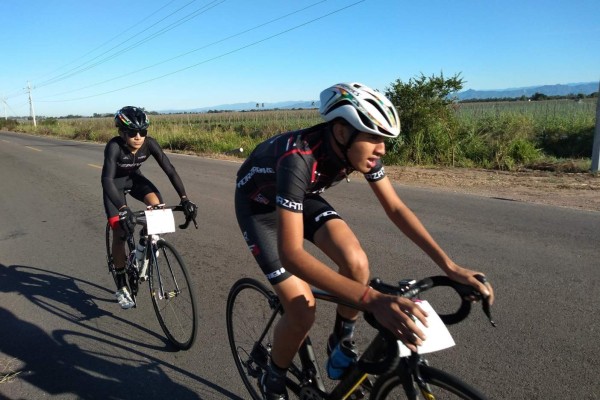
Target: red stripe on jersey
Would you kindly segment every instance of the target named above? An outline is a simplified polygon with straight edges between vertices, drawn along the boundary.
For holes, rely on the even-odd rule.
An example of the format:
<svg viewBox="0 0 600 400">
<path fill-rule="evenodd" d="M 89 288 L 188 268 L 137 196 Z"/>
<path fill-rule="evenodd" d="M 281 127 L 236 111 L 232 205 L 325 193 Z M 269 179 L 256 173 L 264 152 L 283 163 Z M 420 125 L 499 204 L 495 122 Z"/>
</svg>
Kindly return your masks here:
<svg viewBox="0 0 600 400">
<path fill-rule="evenodd" d="M 281 161 L 281 160 L 288 156 L 296 153 L 305 155 L 307 154 L 311 154 L 322 144 L 322 140 L 320 140 L 320 141 L 316 143 L 314 147 L 310 148 L 307 150 L 301 150 L 297 148 L 295 148 L 282 154 L 280 158 L 278 159 L 277 166 L 278 168 Z"/>
</svg>

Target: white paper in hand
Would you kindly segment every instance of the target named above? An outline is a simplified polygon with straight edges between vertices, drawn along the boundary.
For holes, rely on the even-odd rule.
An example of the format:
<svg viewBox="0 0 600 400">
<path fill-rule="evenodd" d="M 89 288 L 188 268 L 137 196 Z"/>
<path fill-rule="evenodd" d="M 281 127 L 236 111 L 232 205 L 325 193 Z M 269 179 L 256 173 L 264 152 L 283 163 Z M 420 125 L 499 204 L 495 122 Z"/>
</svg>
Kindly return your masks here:
<svg viewBox="0 0 600 400">
<path fill-rule="evenodd" d="M 417 304 L 428 314 L 427 319 L 428 327 L 425 327 L 420 321 L 416 321 L 417 326 L 423 331 L 427 338 L 422 345 L 417 347 L 417 353 L 422 354 L 429 353 L 445 349 L 453 346 L 456 344 L 447 328 L 433 308 L 426 300 L 416 300 Z M 408 357 L 412 352 L 400 341 L 398 341 L 401 357 Z"/>
<path fill-rule="evenodd" d="M 146 210 L 145 214 L 147 222 L 147 230 L 148 234 L 159 234 L 175 232 L 175 222 L 172 210 L 170 209 L 156 209 L 154 210 Z"/>
</svg>

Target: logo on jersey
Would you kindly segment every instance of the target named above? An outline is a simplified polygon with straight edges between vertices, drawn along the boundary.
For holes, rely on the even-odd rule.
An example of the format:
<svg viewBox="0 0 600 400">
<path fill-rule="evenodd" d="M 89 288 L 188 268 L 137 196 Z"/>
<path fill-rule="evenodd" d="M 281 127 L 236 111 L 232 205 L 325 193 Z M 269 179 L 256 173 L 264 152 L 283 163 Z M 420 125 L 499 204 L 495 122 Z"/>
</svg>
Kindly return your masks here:
<svg viewBox="0 0 600 400">
<path fill-rule="evenodd" d="M 373 173 L 368 173 L 364 175 L 367 180 L 370 181 L 376 181 L 382 179 L 385 175 L 385 171 L 383 167 L 380 170 Z"/>
<path fill-rule="evenodd" d="M 257 245 L 253 244 L 252 244 L 248 246 L 248 247 L 251 253 L 254 257 L 256 257 L 261 253 L 260 249 Z"/>
<path fill-rule="evenodd" d="M 119 168 L 126 169 L 138 168 L 143 164 L 140 162 L 136 162 L 138 163 L 127 163 L 129 164 L 123 163 L 117 163 L 117 165 Z"/>
<path fill-rule="evenodd" d="M 247 231 L 244 231 L 243 234 L 244 239 L 248 244 L 248 248 L 253 256 L 255 257 L 259 255 L 261 252 L 259 247 L 257 246 L 259 245 L 252 244 L 250 243 L 250 239 L 248 234 Z"/>
<path fill-rule="evenodd" d="M 270 203 L 269 200 L 260 193 L 259 193 L 252 197 L 253 202 L 254 201 L 265 205 L 267 205 Z"/>
<path fill-rule="evenodd" d="M 246 184 L 255 174 L 274 174 L 275 172 L 272 168 L 268 167 L 254 167 L 237 183 L 237 187 L 240 188 Z"/>
<path fill-rule="evenodd" d="M 291 201 L 293 200 L 286 199 L 280 196 L 276 196 L 276 203 L 286 209 L 296 211 L 303 211 L 303 203 L 299 202 Z"/>
</svg>

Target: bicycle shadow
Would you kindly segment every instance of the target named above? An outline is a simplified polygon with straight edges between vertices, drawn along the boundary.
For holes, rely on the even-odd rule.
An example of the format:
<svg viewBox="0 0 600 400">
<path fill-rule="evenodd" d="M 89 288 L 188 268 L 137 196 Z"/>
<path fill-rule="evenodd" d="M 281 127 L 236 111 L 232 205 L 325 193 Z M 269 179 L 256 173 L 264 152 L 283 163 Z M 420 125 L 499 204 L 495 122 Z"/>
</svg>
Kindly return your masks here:
<svg viewBox="0 0 600 400">
<path fill-rule="evenodd" d="M 153 331 L 141 325 L 104 310 L 97 305 L 101 303 L 114 303 L 113 293 L 102 286 L 92 282 L 75 278 L 59 273 L 35 267 L 16 265 L 7 267 L 0 263 L 0 292 L 13 292 L 21 294 L 43 310 L 58 316 L 70 322 L 121 340 L 129 340 L 132 345 L 156 350 L 171 351 L 176 351 L 164 337 Z M 113 318 L 163 342 L 165 347 L 153 346 L 141 341 L 134 341 L 131 337 L 125 338 L 107 331 L 103 331 L 95 326 L 86 325 L 85 322 L 96 318 L 100 318 L 105 316 Z M 87 286 L 88 290 L 82 290 L 76 283 Z M 105 293 L 107 297 L 102 297 L 97 293 Z M 32 272 L 20 271 L 27 270 Z"/>
<path fill-rule="evenodd" d="M 139 329 L 166 342 L 164 338 L 148 329 L 118 317 L 98 306 L 102 302 L 114 302 L 111 292 L 96 284 L 39 268 L 24 266 L 6 266 L 0 263 L 0 293 L 16 293 L 23 296 L 39 308 L 40 324 L 25 321 L 0 303 L 0 353 L 8 357 L 15 370 L 3 372 L 0 364 L 0 373 L 18 372 L 11 382 L 0 384 L 0 398 L 25 398 L 23 391 L 28 385 L 33 385 L 39 390 L 52 395 L 72 394 L 81 399 L 137 399 L 167 396 L 178 399 L 194 399 L 213 398 L 216 393 L 222 398 L 240 399 L 236 395 L 186 370 L 152 356 L 152 350 L 167 351 L 171 346 L 151 346 L 138 340 L 102 330 L 97 322 L 101 317 L 116 318 L 133 329 Z M 43 311 L 60 317 L 67 322 L 49 333 L 40 327 L 45 318 Z M 193 390 L 171 379 L 166 373 L 166 368 L 186 378 L 177 381 L 196 381 L 202 388 Z M 91 285 L 91 290 L 81 290 L 80 285 Z M 64 329 L 69 323 L 74 324 L 74 329 Z M 9 360 L 0 360 L 5 366 Z M 107 298 L 101 297 L 106 292 Z"/>
</svg>

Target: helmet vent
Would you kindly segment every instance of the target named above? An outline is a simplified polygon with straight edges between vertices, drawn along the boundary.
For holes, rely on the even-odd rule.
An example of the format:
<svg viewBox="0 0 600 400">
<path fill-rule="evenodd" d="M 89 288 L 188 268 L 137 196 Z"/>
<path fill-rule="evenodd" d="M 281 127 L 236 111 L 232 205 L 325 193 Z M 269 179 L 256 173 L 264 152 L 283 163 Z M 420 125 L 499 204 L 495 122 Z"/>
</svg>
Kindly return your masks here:
<svg viewBox="0 0 600 400">
<path fill-rule="evenodd" d="M 366 99 L 367 103 L 368 102 L 376 108 L 385 119 L 388 124 L 391 125 L 391 122 L 386 112 L 383 112 L 385 111 L 381 109 L 381 105 L 377 104 L 376 102 L 371 99 Z"/>
<path fill-rule="evenodd" d="M 370 119 L 365 116 L 362 112 L 358 112 L 358 114 L 363 124 L 371 128 L 371 129 L 375 129 L 376 127 Z"/>
<path fill-rule="evenodd" d="M 350 101 L 346 100 L 341 100 L 336 103 L 331 107 L 327 110 L 327 114 L 328 113 L 342 106 L 347 105 L 351 105 Z"/>
</svg>

